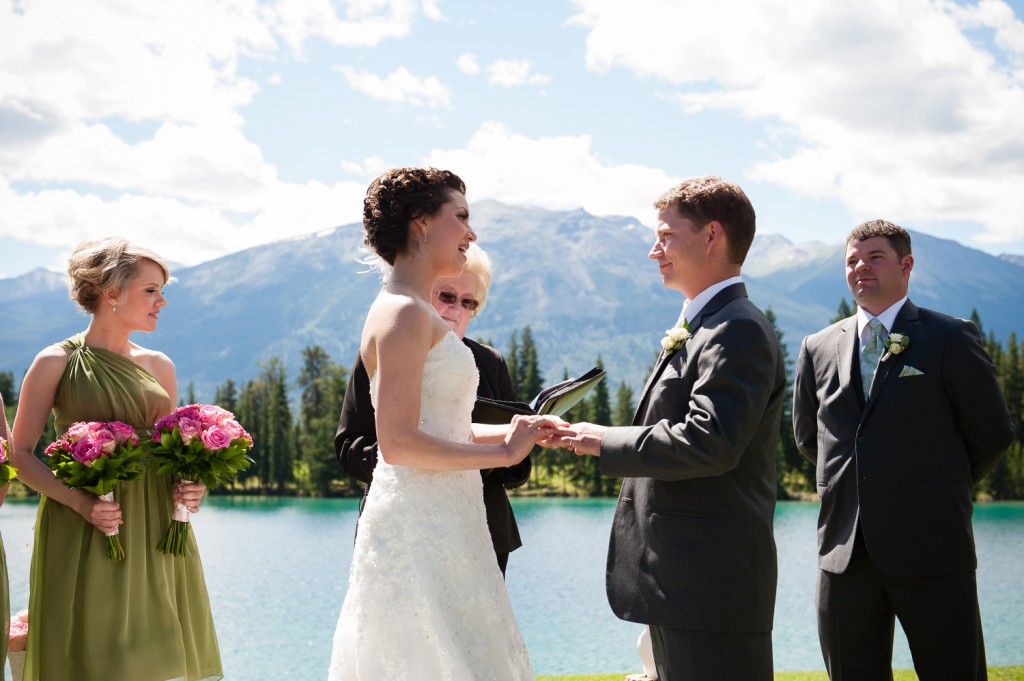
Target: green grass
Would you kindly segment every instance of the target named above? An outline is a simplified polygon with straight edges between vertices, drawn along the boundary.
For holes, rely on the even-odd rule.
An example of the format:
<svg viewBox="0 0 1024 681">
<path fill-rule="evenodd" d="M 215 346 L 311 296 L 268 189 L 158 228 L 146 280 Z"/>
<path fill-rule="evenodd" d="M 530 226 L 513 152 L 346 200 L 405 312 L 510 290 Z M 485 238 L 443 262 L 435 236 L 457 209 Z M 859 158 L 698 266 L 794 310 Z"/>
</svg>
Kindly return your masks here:
<svg viewBox="0 0 1024 681">
<path fill-rule="evenodd" d="M 604 674 L 557 676 L 538 676 L 536 681 L 623 681 L 627 672 L 613 674 Z M 1024 666 L 989 668 L 989 681 L 1024 681 Z M 828 681 L 828 675 L 823 671 L 817 672 L 777 672 L 774 677 L 776 681 Z M 917 675 L 911 670 L 895 670 L 894 675 L 894 681 L 918 681 Z"/>
</svg>

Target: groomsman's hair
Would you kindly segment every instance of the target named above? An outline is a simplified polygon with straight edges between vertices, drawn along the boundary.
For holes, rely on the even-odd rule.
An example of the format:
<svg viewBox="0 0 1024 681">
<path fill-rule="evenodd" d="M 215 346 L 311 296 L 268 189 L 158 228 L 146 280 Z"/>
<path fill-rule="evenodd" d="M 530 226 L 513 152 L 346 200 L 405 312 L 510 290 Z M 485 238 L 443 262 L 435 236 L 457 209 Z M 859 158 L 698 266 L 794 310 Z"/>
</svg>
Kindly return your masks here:
<svg viewBox="0 0 1024 681">
<path fill-rule="evenodd" d="M 898 258 L 902 259 L 907 255 L 912 255 L 910 234 L 903 228 L 891 222 L 881 219 L 876 219 L 859 224 L 849 235 L 846 242 L 848 246 L 867 239 L 878 237 L 885 237 L 893 248 Z"/>
<path fill-rule="evenodd" d="M 738 185 L 718 177 L 708 176 L 688 179 L 664 193 L 655 203 L 655 208 L 663 210 L 670 206 L 674 206 L 679 215 L 697 223 L 698 229 L 712 221 L 717 221 L 722 225 L 727 237 L 729 259 L 733 264 L 742 265 L 755 235 L 756 217 L 754 209 L 749 199 Z"/>
</svg>

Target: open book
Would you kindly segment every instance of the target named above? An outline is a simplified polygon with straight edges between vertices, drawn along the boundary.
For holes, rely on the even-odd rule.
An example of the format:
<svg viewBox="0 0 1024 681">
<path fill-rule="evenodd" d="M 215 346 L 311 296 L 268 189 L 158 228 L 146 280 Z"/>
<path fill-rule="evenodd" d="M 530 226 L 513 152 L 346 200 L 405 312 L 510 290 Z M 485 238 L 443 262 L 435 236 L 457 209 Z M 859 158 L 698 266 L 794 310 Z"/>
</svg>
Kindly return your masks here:
<svg viewBox="0 0 1024 681">
<path fill-rule="evenodd" d="M 535 414 L 561 416 L 583 399 L 598 382 L 604 378 L 606 372 L 595 367 L 578 377 L 555 384 L 540 391 L 531 403 L 504 401 L 485 398 L 477 398 L 472 415 L 473 422 L 479 423 L 500 424 L 509 423 L 516 414 L 530 415 Z"/>
</svg>

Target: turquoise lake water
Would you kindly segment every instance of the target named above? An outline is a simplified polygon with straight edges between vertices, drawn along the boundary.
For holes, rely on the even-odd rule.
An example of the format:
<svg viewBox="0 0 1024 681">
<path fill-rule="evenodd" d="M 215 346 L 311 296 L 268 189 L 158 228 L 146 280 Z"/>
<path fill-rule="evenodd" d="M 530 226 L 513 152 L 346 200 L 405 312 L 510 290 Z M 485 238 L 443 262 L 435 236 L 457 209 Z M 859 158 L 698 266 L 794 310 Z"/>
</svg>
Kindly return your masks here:
<svg viewBox="0 0 1024 681">
<path fill-rule="evenodd" d="M 227 680 L 325 679 L 336 620 L 345 593 L 358 500 L 329 500 L 209 497 L 193 521 L 201 551 Z M 525 545 L 511 555 L 506 584 L 537 675 L 641 671 L 635 645 L 641 625 L 619 621 L 609 610 L 604 594 L 604 566 L 614 500 L 515 499 L 513 503 Z M 1024 663 L 1024 503 L 977 505 L 974 522 L 980 562 L 978 577 L 989 664 L 1000 666 Z M 779 503 L 775 520 L 780 572 L 774 634 L 776 670 L 822 670 L 814 617 L 816 503 Z M 10 498 L 0 510 L 0 524 L 7 553 L 12 609 L 26 607 L 35 503 Z M 893 665 L 899 668 L 913 667 L 899 627 Z"/>
</svg>

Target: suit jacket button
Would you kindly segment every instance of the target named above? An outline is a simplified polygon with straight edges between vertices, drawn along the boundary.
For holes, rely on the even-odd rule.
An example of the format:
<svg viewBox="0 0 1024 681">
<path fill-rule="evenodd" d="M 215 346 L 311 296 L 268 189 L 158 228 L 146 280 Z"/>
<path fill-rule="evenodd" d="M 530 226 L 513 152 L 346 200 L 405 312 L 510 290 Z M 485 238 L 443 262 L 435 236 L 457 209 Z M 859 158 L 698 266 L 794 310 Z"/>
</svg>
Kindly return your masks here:
<svg viewBox="0 0 1024 681">
<path fill-rule="evenodd" d="M 858 444 L 862 444 L 866 442 L 867 438 L 863 436 L 858 436 L 857 441 Z"/>
</svg>

